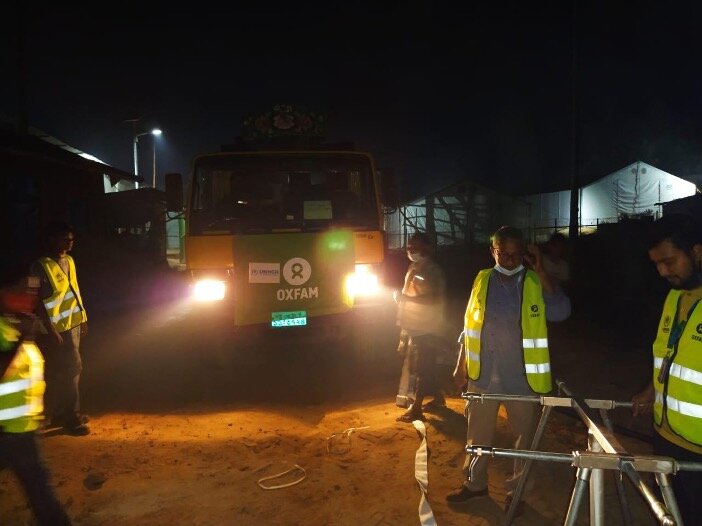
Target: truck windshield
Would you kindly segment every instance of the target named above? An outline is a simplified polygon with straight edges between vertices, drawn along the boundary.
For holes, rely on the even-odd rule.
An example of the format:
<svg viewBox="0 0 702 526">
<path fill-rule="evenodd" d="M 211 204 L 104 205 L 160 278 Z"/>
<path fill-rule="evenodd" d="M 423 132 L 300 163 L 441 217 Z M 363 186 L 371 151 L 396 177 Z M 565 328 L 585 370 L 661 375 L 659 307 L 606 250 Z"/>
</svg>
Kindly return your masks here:
<svg viewBox="0 0 702 526">
<path fill-rule="evenodd" d="M 201 159 L 195 164 L 191 213 L 191 233 L 196 235 L 210 233 L 261 233 L 285 231 L 313 231 L 335 226 L 377 230 L 379 224 L 376 195 L 369 159 L 362 154 L 324 153 L 306 153 L 224 154 Z"/>
</svg>

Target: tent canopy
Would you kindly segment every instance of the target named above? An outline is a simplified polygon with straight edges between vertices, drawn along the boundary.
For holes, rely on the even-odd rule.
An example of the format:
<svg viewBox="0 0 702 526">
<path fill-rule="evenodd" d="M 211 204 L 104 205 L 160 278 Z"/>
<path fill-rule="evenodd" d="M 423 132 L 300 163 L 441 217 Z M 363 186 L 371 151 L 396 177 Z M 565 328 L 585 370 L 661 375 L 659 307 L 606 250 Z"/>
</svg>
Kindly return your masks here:
<svg viewBox="0 0 702 526">
<path fill-rule="evenodd" d="M 581 226 L 598 224 L 604 222 L 615 222 L 624 217 L 647 215 L 660 216 L 662 212 L 662 203 L 688 196 L 694 195 L 697 190 L 694 184 L 641 161 L 631 164 L 581 188 L 579 198 L 579 222 Z M 532 204 L 532 216 L 535 227 L 560 227 L 568 225 L 570 214 L 570 189 L 562 191 L 528 195 L 523 198 Z"/>
</svg>

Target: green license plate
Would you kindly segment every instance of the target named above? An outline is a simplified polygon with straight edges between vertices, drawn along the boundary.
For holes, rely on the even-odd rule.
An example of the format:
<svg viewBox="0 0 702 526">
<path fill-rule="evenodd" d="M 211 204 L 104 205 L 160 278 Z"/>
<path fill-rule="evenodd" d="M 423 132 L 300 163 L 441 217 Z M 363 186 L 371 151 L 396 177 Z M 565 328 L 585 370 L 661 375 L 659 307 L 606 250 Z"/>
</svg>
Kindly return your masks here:
<svg viewBox="0 0 702 526">
<path fill-rule="evenodd" d="M 303 326 L 307 325 L 307 320 L 306 311 L 291 311 L 289 312 L 275 312 L 271 313 L 271 327 L 284 327 Z"/>
</svg>

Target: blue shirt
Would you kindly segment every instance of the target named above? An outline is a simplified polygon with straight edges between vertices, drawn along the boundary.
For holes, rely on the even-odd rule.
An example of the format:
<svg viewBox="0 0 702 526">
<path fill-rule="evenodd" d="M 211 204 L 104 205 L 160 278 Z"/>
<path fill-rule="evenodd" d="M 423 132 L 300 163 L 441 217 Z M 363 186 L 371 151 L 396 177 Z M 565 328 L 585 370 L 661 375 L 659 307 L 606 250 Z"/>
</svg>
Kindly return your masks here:
<svg viewBox="0 0 702 526">
<path fill-rule="evenodd" d="M 481 333 L 481 370 L 479 380 L 469 380 L 469 390 L 472 385 L 490 393 L 518 395 L 534 395 L 527 382 L 524 364 L 522 344 L 521 310 L 523 281 L 526 271 L 524 270 L 512 276 L 505 276 L 494 270 L 489 278 L 484 323 Z M 543 292 L 547 321 L 563 321 L 569 317 L 571 310 L 570 300 L 558 286 L 553 294 Z"/>
</svg>

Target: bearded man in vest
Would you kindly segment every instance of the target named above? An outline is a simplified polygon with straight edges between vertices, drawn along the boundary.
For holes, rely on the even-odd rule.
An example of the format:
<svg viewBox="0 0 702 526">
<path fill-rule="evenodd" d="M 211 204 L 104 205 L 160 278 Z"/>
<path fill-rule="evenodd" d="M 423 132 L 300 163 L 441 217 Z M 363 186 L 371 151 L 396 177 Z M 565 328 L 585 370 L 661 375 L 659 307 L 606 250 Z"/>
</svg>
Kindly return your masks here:
<svg viewBox="0 0 702 526">
<path fill-rule="evenodd" d="M 546 321 L 563 321 L 570 316 L 571 306 L 568 298 L 543 268 L 541 253 L 536 245 L 529 245 L 527 252 L 521 230 L 504 225 L 491 236 L 491 254 L 495 262 L 494 267 L 480 271 L 475 279 L 465 314 L 464 330 L 461 336 L 462 348 L 454 375 L 457 385 L 466 385 L 469 392 L 515 395 L 530 395 L 548 393 L 552 388 Z M 467 445 L 492 445 L 499 406 L 496 400 L 471 404 L 467 407 Z M 464 503 L 475 497 L 488 495 L 487 456 L 467 456 L 463 468 L 463 483 L 460 488 L 447 495 L 446 499 L 450 504 Z M 520 401 L 512 401 L 504 403 L 509 422 L 516 435 L 515 449 L 529 449 L 535 431 L 539 408 L 537 404 Z M 523 469 L 523 462 L 515 462 L 514 473 L 508 481 L 508 506 Z"/>
<path fill-rule="evenodd" d="M 48 225 L 46 232 L 47 248 L 47 255 L 39 258 L 32 266 L 31 274 L 39 279 L 41 284 L 39 294 L 43 304 L 37 310 L 39 317 L 43 320 L 47 334 L 41 342 L 46 361 L 47 383 L 46 404 L 51 426 L 63 428 L 66 433 L 77 436 L 89 434 L 86 415 L 80 414 L 79 382 L 82 369 L 82 362 L 79 349 L 81 337 L 87 335 L 87 317 L 79 289 L 75 262 L 68 252 L 72 250 L 74 241 L 74 232 L 68 223 L 55 222 Z"/>
<path fill-rule="evenodd" d="M 680 214 L 669 214 L 652 224 L 648 245 L 650 259 L 656 266 L 658 273 L 669 282 L 672 288 L 666 298 L 653 347 L 653 376 L 646 389 L 632 398 L 634 416 L 653 412 L 654 436 L 654 453 L 684 461 L 702 462 L 702 304 L 702 226 L 691 217 Z M 687 525 L 702 524 L 702 472 L 679 471 L 671 480 L 683 521 Z"/>
<path fill-rule="evenodd" d="M 15 473 L 39 524 L 43 526 L 63 526 L 72 524 L 50 485 L 49 473 L 42 461 L 35 433 L 42 419 L 44 383 L 43 376 L 43 357 L 32 336 L 36 319 L 33 312 L 37 297 L 38 279 L 27 277 L 27 264 L 15 265 L 9 263 L 0 265 L 0 470 L 9 469 Z"/>
</svg>

